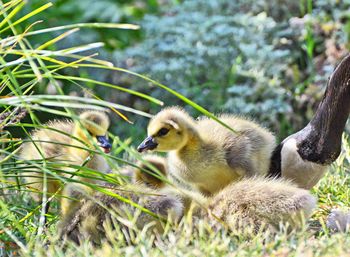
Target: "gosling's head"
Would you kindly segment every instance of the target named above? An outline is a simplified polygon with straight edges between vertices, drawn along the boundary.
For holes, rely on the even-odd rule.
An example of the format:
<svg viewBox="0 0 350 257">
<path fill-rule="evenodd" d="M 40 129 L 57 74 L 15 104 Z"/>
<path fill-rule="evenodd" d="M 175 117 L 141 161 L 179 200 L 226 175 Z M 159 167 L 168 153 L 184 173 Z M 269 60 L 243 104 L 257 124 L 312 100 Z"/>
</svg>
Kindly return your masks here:
<svg viewBox="0 0 350 257">
<path fill-rule="evenodd" d="M 187 144 L 189 138 L 189 134 L 194 131 L 194 120 L 189 115 L 189 114 L 179 107 L 170 107 L 163 110 L 153 117 L 150 122 L 148 126 L 148 137 L 139 145 L 137 149 L 140 153 L 149 150 L 153 150 L 157 151 L 164 152 L 181 149 L 183 147 Z"/>
<path fill-rule="evenodd" d="M 166 166 L 166 161 L 164 157 L 153 155 L 149 155 L 145 157 L 144 156 L 144 160 L 142 163 L 141 161 L 137 163 L 138 168 L 135 168 L 134 171 L 133 178 L 134 182 L 145 184 L 146 186 L 157 189 L 161 188 L 165 186 L 165 182 L 157 176 L 161 175 L 166 177 L 167 173 Z"/>
<path fill-rule="evenodd" d="M 111 143 L 109 142 L 107 133 L 110 123 L 108 116 L 105 113 L 97 111 L 85 111 L 79 115 L 80 124 L 77 124 L 76 129 L 77 134 L 86 142 L 90 142 L 83 130 L 85 129 L 90 135 L 94 141 L 105 153 L 109 153 L 111 149 Z"/>
</svg>

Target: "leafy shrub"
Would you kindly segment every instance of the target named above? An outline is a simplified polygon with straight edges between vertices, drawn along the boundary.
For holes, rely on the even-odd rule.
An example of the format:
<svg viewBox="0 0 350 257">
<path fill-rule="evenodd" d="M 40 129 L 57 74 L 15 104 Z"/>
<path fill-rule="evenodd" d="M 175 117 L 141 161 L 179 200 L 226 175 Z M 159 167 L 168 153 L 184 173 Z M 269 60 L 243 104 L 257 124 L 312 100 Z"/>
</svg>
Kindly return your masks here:
<svg viewBox="0 0 350 257">
<path fill-rule="evenodd" d="M 141 31 L 130 31 L 98 29 L 85 30 L 59 42 L 57 48 L 66 48 L 77 43 L 85 43 L 93 41 L 103 41 L 106 46 L 100 53 L 101 58 L 109 60 L 115 64 L 147 75 L 176 90 L 214 112 L 229 111 L 251 116 L 273 129 L 282 138 L 305 125 L 311 117 L 321 97 L 328 77 L 341 57 L 349 46 L 350 25 L 348 17 L 349 1 L 323 0 L 313 2 L 309 0 L 293 1 L 280 0 L 236 1 L 222 0 L 206 1 L 202 0 L 172 1 L 128 1 L 118 0 L 88 1 L 57 0 L 55 9 L 49 10 L 51 18 L 41 17 L 46 22 L 35 26 L 53 26 L 76 22 L 110 22 L 115 21 L 137 23 L 141 25 Z M 116 72 L 111 72 L 93 69 L 65 72 L 82 77 L 89 76 L 100 81 L 105 81 L 152 94 L 169 105 L 182 104 L 178 99 L 158 88 L 149 86 L 144 80 L 135 79 Z M 115 94 L 90 82 L 89 88 L 102 98 L 114 102 L 126 105 L 145 111 L 156 112 L 160 108 L 133 96 L 119 93 Z M 66 94 L 85 95 L 67 80 L 61 86 Z M 135 127 L 145 126 L 146 120 L 131 117 L 136 123 L 132 130 L 133 137 L 138 138 L 143 132 Z M 121 124 L 114 130 L 123 136 L 130 136 L 130 129 Z M 34 0 L 27 5 L 32 8 L 46 0 Z M 40 35 L 32 38 L 33 43 L 43 41 Z M 41 87 L 41 93 L 49 93 L 49 88 Z"/>
<path fill-rule="evenodd" d="M 273 1 L 238 1 L 220 0 L 210 1 L 198 0 L 196 1 L 187 1 L 166 11 L 163 16 L 147 15 L 140 24 L 145 33 L 145 40 L 141 43 L 115 54 L 113 58 L 117 63 L 139 73 L 143 73 L 181 93 L 214 112 L 227 111 L 239 113 L 255 117 L 284 136 L 304 125 L 311 116 L 320 98 L 328 76 L 333 69 L 335 62 L 329 62 L 326 57 L 320 59 L 317 67 L 312 58 L 326 52 L 325 38 L 335 38 L 339 30 L 336 25 L 326 34 L 322 26 L 327 19 L 335 24 L 342 22 L 339 10 L 344 10 L 349 4 L 340 5 L 332 1 L 318 1 L 312 9 L 304 3 L 277 0 Z M 111 79 L 140 90 L 149 91 L 144 82 L 123 77 L 118 74 Z M 168 95 L 158 88 L 151 88 L 151 95 L 169 104 L 181 103 L 174 96 Z M 322 11 L 326 4 L 338 7 L 337 11 L 328 8 Z M 137 106 L 141 106 L 145 109 L 153 107 L 133 102 Z M 343 44 L 348 38 L 342 38 L 336 43 Z M 309 12 L 306 16 L 290 18 L 294 15 L 301 16 Z"/>
<path fill-rule="evenodd" d="M 90 0 L 79 1 L 73 0 L 53 0 L 55 7 L 48 10 L 46 13 L 35 16 L 46 21 L 35 26 L 44 28 L 76 23 L 92 22 L 107 23 L 131 23 L 143 18 L 146 13 L 157 13 L 159 9 L 159 5 L 158 1 L 145 1 L 133 0 L 129 1 L 121 0 L 98 0 L 100 1 Z M 123 48 L 134 42 L 140 40 L 142 36 L 140 31 L 130 31 L 124 30 L 114 31 L 98 28 L 86 30 L 78 35 L 74 35 L 62 43 L 73 45 L 77 43 L 85 43 L 93 41 L 97 41 L 104 42 L 106 46 L 106 50 L 110 50 Z M 32 0 L 26 5 L 25 12 L 32 10 L 49 1 L 47 0 Z M 60 45 L 63 46 L 61 41 Z"/>
</svg>

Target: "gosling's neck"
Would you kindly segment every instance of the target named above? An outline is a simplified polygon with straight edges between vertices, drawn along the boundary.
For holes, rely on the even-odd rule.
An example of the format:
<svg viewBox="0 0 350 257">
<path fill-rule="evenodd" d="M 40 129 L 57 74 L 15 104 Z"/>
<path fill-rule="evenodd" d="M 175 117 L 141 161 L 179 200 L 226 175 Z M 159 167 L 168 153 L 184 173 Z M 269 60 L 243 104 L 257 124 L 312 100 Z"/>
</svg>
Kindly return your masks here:
<svg viewBox="0 0 350 257">
<path fill-rule="evenodd" d="M 176 150 L 176 154 L 179 156 L 196 154 L 199 150 L 200 149 L 202 144 L 202 140 L 197 130 L 194 126 L 190 125 L 187 128 L 187 140 L 185 144 L 180 148 Z"/>
<path fill-rule="evenodd" d="M 68 148 L 68 149 L 70 156 L 72 156 L 74 160 L 78 160 L 77 159 L 82 161 L 86 159 L 89 155 L 89 151 L 83 149 L 81 148 L 86 148 L 91 147 L 81 142 L 89 142 L 89 140 L 82 130 L 76 125 L 73 132 L 73 137 L 71 140 L 70 145 L 72 145 L 73 146 Z"/>
</svg>

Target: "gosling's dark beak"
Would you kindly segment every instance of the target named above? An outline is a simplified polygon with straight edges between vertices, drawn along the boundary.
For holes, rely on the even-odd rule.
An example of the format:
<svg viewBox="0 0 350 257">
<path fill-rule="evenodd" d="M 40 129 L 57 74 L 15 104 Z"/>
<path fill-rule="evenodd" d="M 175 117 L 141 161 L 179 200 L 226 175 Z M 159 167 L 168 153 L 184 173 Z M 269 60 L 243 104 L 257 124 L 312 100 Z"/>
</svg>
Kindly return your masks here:
<svg viewBox="0 0 350 257">
<path fill-rule="evenodd" d="M 147 150 L 151 150 L 155 149 L 158 145 L 158 143 L 156 143 L 154 138 L 151 136 L 148 137 L 138 146 L 137 151 L 141 153 L 142 152 L 146 151 Z"/>
<path fill-rule="evenodd" d="M 102 149 L 103 147 L 103 149 L 105 153 L 109 153 L 111 150 L 111 144 L 106 136 L 96 136 L 97 142 L 98 140 L 98 144 Z"/>
</svg>

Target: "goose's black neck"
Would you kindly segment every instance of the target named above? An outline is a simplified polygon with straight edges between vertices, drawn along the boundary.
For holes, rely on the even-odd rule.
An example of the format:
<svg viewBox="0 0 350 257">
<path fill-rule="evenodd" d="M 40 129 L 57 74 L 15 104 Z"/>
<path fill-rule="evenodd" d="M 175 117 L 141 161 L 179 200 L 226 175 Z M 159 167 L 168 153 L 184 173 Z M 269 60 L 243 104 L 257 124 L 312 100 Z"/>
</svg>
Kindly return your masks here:
<svg viewBox="0 0 350 257">
<path fill-rule="evenodd" d="M 303 159 L 320 164 L 329 164 L 336 160 L 340 153 L 341 149 L 341 141 L 346 122 L 348 118 L 350 110 L 350 55 L 347 55 L 337 67 L 330 78 L 323 98 L 313 118 L 307 126 L 296 135 L 298 146 L 298 152 Z"/>
<path fill-rule="evenodd" d="M 341 62 L 334 71 L 330 78 L 323 98 L 314 116 L 307 126 L 301 130 L 285 139 L 281 144 L 276 147 L 271 158 L 271 162 L 269 176 L 277 177 L 281 175 L 281 151 L 283 147 L 283 143 L 292 137 L 297 141 L 298 152 L 302 159 L 324 165 L 328 165 L 337 159 L 341 150 L 341 142 L 342 136 L 350 111 L 350 55 L 347 55 Z"/>
</svg>

